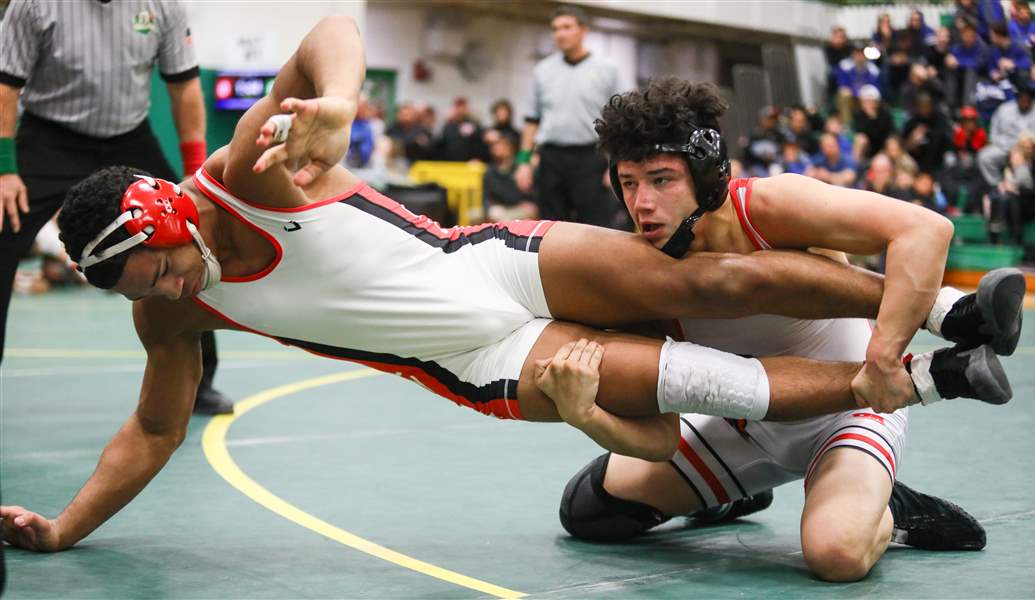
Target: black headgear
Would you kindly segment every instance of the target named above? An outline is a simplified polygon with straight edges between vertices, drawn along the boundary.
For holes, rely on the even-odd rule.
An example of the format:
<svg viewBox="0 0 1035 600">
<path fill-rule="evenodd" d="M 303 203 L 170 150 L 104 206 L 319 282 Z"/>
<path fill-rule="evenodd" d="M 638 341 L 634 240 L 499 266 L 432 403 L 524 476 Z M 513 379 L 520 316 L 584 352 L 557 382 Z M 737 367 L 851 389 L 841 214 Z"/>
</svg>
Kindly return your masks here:
<svg viewBox="0 0 1035 600">
<path fill-rule="evenodd" d="M 730 174 L 730 164 L 725 143 L 717 130 L 710 128 L 701 128 L 691 123 L 693 128 L 685 144 L 656 144 L 651 149 L 652 153 L 678 153 L 683 155 L 694 183 L 695 196 L 699 207 L 678 226 L 675 232 L 661 250 L 672 257 L 680 258 L 687 252 L 694 238 L 693 227 L 705 212 L 717 210 L 725 201 Z M 613 190 L 619 201 L 624 201 L 622 190 L 618 176 L 617 161 L 612 159 L 609 166 L 610 178 Z"/>
</svg>

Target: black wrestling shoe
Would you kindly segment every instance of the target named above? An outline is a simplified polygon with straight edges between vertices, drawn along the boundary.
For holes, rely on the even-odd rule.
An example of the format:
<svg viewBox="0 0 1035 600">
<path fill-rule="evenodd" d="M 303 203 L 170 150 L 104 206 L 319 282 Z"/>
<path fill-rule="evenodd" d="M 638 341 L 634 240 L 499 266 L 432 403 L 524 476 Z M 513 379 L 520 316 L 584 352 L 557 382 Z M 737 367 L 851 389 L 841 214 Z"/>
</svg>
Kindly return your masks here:
<svg viewBox="0 0 1035 600">
<path fill-rule="evenodd" d="M 689 517 L 700 523 L 709 524 L 731 521 L 766 509 L 772 504 L 774 497 L 772 490 L 767 490 L 757 494 L 693 513 Z"/>
<path fill-rule="evenodd" d="M 943 399 L 949 399 L 961 397 L 975 399 L 991 404 L 1001 405 L 1007 403 L 1012 397 L 1011 385 L 998 358 L 990 346 L 984 345 L 971 349 L 965 349 L 960 347 L 946 348 L 934 351 L 928 368 L 939 396 Z M 915 357 L 911 363 L 914 372 L 918 363 Z"/>
<path fill-rule="evenodd" d="M 1013 268 L 1002 268 L 988 272 L 983 276 L 975 293 L 966 295 L 954 303 L 942 322 L 941 333 L 945 339 L 956 343 L 965 348 L 972 348 L 988 343 L 997 355 L 1010 355 L 1015 351 L 1021 332 L 1026 281 L 1020 270 Z"/>
<path fill-rule="evenodd" d="M 956 504 L 940 498 L 915 491 L 900 482 L 895 482 L 888 505 L 894 520 L 892 541 L 914 547 L 929 550 L 981 550 L 986 544 L 985 530 L 976 519 Z"/>
<path fill-rule="evenodd" d="M 233 401 L 220 392 L 210 387 L 198 389 L 193 410 L 193 414 L 204 415 L 211 415 L 232 414 L 234 411 Z"/>
</svg>

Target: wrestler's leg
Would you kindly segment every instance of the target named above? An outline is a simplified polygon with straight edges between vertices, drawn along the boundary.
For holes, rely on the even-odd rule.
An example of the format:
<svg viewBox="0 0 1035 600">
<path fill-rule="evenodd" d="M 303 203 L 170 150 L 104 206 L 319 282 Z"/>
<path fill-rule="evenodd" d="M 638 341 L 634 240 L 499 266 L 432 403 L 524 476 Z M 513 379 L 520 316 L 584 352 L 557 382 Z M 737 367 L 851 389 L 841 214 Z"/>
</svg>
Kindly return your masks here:
<svg viewBox="0 0 1035 600">
<path fill-rule="evenodd" d="M 518 396 L 521 412 L 527 421 L 558 421 L 559 417 L 553 401 L 539 390 L 534 381 L 535 360 L 552 358 L 561 345 L 584 337 L 602 344 L 606 349 L 600 367 L 600 381 L 596 403 L 613 414 L 628 417 L 652 416 L 659 414 L 658 389 L 659 363 L 663 341 L 627 334 L 598 331 L 578 324 L 553 321 L 542 333 L 525 360 L 519 381 Z M 766 420 L 787 420 L 840 412 L 856 408 L 850 387 L 852 378 L 861 366 L 857 363 L 826 362 L 794 357 L 775 357 L 762 359 L 769 387 L 768 412 L 763 413 Z M 718 351 L 696 347 L 699 351 L 724 355 Z M 740 417 L 744 415 L 729 413 L 715 416 Z"/>
<path fill-rule="evenodd" d="M 704 508 L 699 499 L 674 467 L 668 462 L 650 462 L 635 458 L 613 454 L 610 459 L 603 483 L 605 490 L 615 497 L 638 502 L 652 506 L 667 516 L 689 515 Z"/>
<path fill-rule="evenodd" d="M 805 561 L 816 576 L 826 581 L 839 582 L 855 581 L 864 577 L 885 552 L 891 540 L 893 522 L 888 503 L 892 488 L 892 482 L 886 469 L 868 453 L 851 448 L 836 448 L 827 453 L 820 461 L 807 485 L 806 499 L 801 524 L 801 541 Z"/>
<path fill-rule="evenodd" d="M 558 222 L 545 234 L 539 249 L 540 272 L 548 306 L 554 318 L 608 327 L 654 319 L 686 317 L 735 317 L 764 313 L 806 318 L 843 317 L 875 317 L 883 292 L 882 276 L 802 252 L 788 251 L 757 252 L 750 255 L 696 253 L 679 260 L 670 258 L 636 235 L 583 225 Z"/>
</svg>

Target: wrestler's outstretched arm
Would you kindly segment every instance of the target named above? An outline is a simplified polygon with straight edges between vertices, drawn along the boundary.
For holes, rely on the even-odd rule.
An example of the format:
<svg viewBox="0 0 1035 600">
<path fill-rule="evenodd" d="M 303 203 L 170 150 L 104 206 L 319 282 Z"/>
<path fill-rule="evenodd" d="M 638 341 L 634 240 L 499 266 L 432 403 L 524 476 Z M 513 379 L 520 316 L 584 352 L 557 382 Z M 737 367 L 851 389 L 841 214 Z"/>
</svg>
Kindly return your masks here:
<svg viewBox="0 0 1035 600">
<path fill-rule="evenodd" d="M 856 386 L 866 401 L 885 394 L 885 381 L 894 377 L 905 378 L 901 357 L 911 339 L 927 318 L 940 288 L 953 229 L 951 222 L 933 211 L 872 192 L 835 187 L 808 177 L 787 174 L 754 181 L 751 207 L 753 224 L 764 232 L 772 245 L 785 248 L 821 247 L 857 254 L 877 254 L 886 251 L 884 291 L 866 356 L 866 365 Z"/>
<path fill-rule="evenodd" d="M 265 205 L 290 207 L 305 204 L 308 197 L 331 197 L 350 183 L 342 179 L 352 177 L 339 163 L 347 152 L 351 125 L 357 110 L 360 91 L 365 74 L 365 58 L 361 39 L 354 21 L 346 16 L 324 17 L 304 38 L 295 52 L 279 71 L 269 95 L 261 99 L 242 116 L 234 131 L 221 180 L 234 194 Z M 278 129 L 287 131 L 286 139 L 276 136 Z"/>
<path fill-rule="evenodd" d="M 199 332 L 175 332 L 169 327 L 172 320 L 163 318 L 171 302 L 161 298 L 150 298 L 134 303 L 134 321 L 148 356 L 137 409 L 107 444 L 93 473 L 76 496 L 57 518 L 51 520 L 18 506 L 0 507 L 3 540 L 20 547 L 40 551 L 54 551 L 67 549 L 88 535 L 127 504 L 156 476 L 185 438 L 202 369 Z"/>
</svg>

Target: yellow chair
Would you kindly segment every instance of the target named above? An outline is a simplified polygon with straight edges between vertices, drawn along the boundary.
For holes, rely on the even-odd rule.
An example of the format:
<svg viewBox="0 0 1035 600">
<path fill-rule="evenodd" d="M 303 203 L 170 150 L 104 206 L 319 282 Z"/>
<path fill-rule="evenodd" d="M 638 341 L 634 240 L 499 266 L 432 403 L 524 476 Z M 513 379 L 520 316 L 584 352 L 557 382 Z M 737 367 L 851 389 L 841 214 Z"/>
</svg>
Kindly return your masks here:
<svg viewBox="0 0 1035 600">
<path fill-rule="evenodd" d="M 483 203 L 483 176 L 486 168 L 481 162 L 417 161 L 411 167 L 409 174 L 411 180 L 416 184 L 435 183 L 447 189 L 447 202 L 450 210 L 456 218 L 458 225 L 481 224 L 485 219 Z"/>
</svg>

